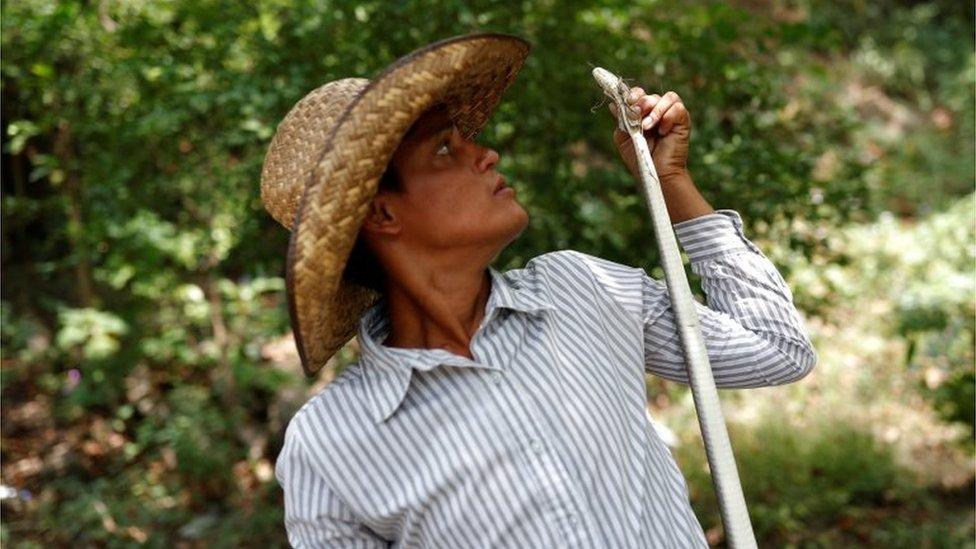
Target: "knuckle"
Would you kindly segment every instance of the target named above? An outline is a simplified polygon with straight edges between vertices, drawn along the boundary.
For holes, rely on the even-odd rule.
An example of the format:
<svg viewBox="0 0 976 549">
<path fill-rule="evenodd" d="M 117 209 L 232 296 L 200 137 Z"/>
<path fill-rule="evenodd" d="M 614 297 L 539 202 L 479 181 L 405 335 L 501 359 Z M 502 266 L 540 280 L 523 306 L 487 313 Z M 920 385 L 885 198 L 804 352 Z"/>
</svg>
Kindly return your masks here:
<svg viewBox="0 0 976 549">
<path fill-rule="evenodd" d="M 643 89 L 639 87 L 633 87 L 625 97 L 626 102 L 633 105 L 637 103 L 641 98 L 645 96 L 645 93 Z"/>
</svg>

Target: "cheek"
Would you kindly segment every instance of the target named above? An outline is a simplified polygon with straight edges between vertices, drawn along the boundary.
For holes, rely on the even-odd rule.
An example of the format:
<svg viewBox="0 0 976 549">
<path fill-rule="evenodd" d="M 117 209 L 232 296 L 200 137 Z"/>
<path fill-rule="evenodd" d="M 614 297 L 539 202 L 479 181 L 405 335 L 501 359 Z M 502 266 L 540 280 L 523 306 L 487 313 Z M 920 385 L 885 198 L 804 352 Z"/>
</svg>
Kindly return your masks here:
<svg viewBox="0 0 976 549">
<path fill-rule="evenodd" d="M 443 188 L 438 192 L 434 192 L 413 202 L 415 209 L 411 212 L 410 224 L 417 234 L 425 234 L 428 241 L 447 242 L 463 239 L 467 235 L 483 230 L 491 211 L 491 204 L 487 193 L 476 193 L 459 187 Z"/>
<path fill-rule="evenodd" d="M 475 186 L 463 170 L 449 171 L 445 170 L 442 174 L 428 178 L 423 185 L 418 185 L 418 191 L 413 201 L 418 210 L 427 212 L 429 217 L 436 217 L 441 220 L 462 219 L 470 216 L 472 212 L 480 210 L 486 207 L 484 203 L 487 193 L 477 193 Z"/>
<path fill-rule="evenodd" d="M 467 217 L 466 202 L 460 193 L 450 192 L 442 186 L 438 191 L 436 185 L 430 185 L 427 190 L 420 190 L 410 199 L 410 208 L 405 220 L 416 233 L 433 233 L 453 225 Z"/>
<path fill-rule="evenodd" d="M 468 190 L 464 191 L 457 189 L 450 192 L 440 193 L 431 197 L 428 206 L 429 217 L 431 220 L 431 224 L 439 227 L 446 232 L 454 232 L 478 225 L 486 213 L 485 197 L 472 192 Z"/>
</svg>

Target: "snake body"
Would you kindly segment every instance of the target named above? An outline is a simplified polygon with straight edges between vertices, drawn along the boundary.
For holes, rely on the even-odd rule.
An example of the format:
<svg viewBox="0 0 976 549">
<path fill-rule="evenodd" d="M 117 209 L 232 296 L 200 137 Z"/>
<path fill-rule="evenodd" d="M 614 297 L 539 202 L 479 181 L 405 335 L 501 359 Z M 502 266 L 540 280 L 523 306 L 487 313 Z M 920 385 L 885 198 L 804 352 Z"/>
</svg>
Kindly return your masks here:
<svg viewBox="0 0 976 549">
<path fill-rule="evenodd" d="M 597 66 L 591 73 L 605 94 L 614 101 L 618 109 L 618 124 L 621 130 L 628 133 L 634 144 L 645 201 L 651 216 L 670 298 L 675 313 L 688 368 L 690 383 L 712 478 L 729 547 L 736 548 L 752 548 L 757 547 L 709 360 L 700 329 L 698 316 L 658 177 L 647 142 L 643 134 L 640 118 L 625 101 L 629 88 L 618 76 Z"/>
</svg>

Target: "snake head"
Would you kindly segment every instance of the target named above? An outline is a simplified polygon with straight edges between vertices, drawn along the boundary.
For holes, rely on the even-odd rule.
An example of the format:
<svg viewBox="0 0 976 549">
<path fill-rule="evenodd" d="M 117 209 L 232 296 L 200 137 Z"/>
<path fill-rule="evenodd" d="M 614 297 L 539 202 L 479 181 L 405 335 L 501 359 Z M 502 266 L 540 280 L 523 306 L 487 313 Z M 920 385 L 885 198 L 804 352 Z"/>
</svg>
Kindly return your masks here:
<svg viewBox="0 0 976 549">
<path fill-rule="evenodd" d="M 618 125 L 623 132 L 628 133 L 632 131 L 641 131 L 639 111 L 635 113 L 635 109 L 626 103 L 626 98 L 630 88 L 617 76 L 609 71 L 599 67 L 595 67 L 592 71 L 592 75 L 602 90 L 617 106 L 619 113 L 626 113 L 622 118 L 618 116 Z"/>
</svg>

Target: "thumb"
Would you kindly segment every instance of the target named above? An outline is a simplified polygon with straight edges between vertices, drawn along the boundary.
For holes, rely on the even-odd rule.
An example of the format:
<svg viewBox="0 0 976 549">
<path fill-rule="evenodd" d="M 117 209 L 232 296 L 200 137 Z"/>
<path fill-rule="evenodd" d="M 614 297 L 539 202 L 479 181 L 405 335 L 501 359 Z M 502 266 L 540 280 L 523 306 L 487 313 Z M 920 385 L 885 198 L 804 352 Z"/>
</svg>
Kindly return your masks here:
<svg viewBox="0 0 976 549">
<path fill-rule="evenodd" d="M 619 129 L 620 128 L 615 128 L 613 135 L 613 141 L 617 147 L 621 147 L 629 141 L 631 140 L 630 134 Z M 658 136 L 653 134 L 652 132 L 644 133 L 644 138 L 646 139 L 649 152 L 654 152 L 658 138 Z M 633 147 L 632 142 L 629 146 Z"/>
<path fill-rule="evenodd" d="M 650 134 L 645 133 L 644 136 L 647 142 L 649 152 L 654 153 L 659 136 L 653 132 L 649 132 Z"/>
<path fill-rule="evenodd" d="M 624 132 L 618 128 L 615 128 L 613 134 L 613 140 L 616 146 L 620 147 L 623 144 L 631 138 L 628 133 Z"/>
</svg>

